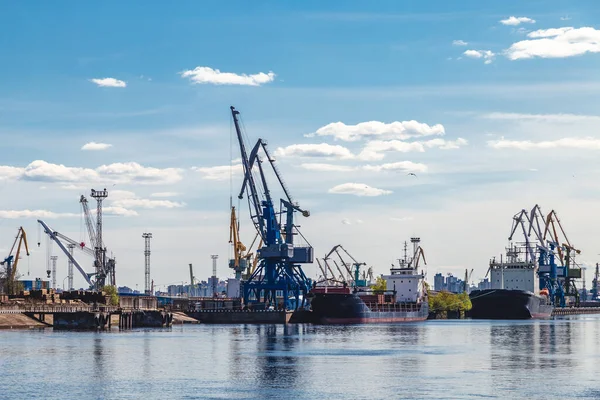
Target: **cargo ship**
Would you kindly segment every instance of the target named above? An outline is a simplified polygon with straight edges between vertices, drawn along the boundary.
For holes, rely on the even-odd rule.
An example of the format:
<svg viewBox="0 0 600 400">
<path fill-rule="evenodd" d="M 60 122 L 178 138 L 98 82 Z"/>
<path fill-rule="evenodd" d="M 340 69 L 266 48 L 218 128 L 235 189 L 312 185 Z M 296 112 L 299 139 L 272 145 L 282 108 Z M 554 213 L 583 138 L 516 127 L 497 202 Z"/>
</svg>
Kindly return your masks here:
<svg viewBox="0 0 600 400">
<path fill-rule="evenodd" d="M 392 323 L 422 321 L 427 319 L 429 311 L 427 296 L 424 286 L 424 274 L 418 272 L 418 262 L 424 254 L 419 244 L 420 238 L 411 238 L 414 248 L 413 257 L 407 257 L 407 246 L 406 242 L 404 258 L 399 260 L 398 266 L 392 265 L 389 275 L 382 275 L 386 282 L 386 290 L 374 291 L 370 288 L 359 284 L 357 279 L 341 286 L 315 286 L 310 293 L 311 299 L 310 304 L 313 322 L 319 324 L 356 324 L 379 323 Z"/>
<path fill-rule="evenodd" d="M 495 258 L 490 261 L 488 273 L 491 277 L 491 288 L 482 290 L 474 290 L 469 295 L 472 305 L 470 316 L 474 319 L 518 319 L 547 318 L 551 317 L 554 308 L 549 295 L 548 289 L 539 290 L 538 266 L 535 260 L 527 257 L 523 260 L 522 254 L 527 254 L 525 248 L 516 245 L 512 245 L 506 249 L 506 261 L 501 258 L 499 263 Z"/>
</svg>

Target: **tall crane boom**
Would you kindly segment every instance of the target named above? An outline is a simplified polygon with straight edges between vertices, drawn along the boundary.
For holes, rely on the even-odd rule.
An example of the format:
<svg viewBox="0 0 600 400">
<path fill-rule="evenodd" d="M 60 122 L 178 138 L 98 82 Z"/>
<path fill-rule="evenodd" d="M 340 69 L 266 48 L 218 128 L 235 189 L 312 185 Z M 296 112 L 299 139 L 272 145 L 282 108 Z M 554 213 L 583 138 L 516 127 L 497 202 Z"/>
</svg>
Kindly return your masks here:
<svg viewBox="0 0 600 400">
<path fill-rule="evenodd" d="M 55 233 L 45 222 L 41 220 L 36 221 L 43 227 L 44 231 L 59 247 L 67 257 L 75 266 L 84 278 L 88 284 L 92 287 L 94 286 L 94 282 L 90 279 L 93 274 L 89 274 L 85 272 L 81 266 L 77 261 L 70 253 Z"/>
<path fill-rule="evenodd" d="M 300 208 L 291 198 L 288 190 L 263 140 L 259 139 L 248 156 L 238 117 L 239 113 L 232 105 L 231 113 L 235 128 L 240 150 L 244 175 L 244 179 L 238 196 L 241 200 L 246 193 L 249 204 L 251 219 L 262 240 L 262 246 L 257 250 L 258 266 L 243 285 L 243 295 L 246 306 L 253 303 L 276 306 L 282 304 L 286 307 L 290 306 L 291 295 L 296 301 L 293 307 L 304 306 L 306 296 L 311 286 L 311 280 L 306 277 L 299 264 L 313 262 L 312 246 L 295 247 L 293 242 L 294 232 L 293 213 L 298 210 L 305 216 L 310 216 L 309 212 Z M 262 163 L 258 155 L 260 148 L 264 152 L 285 195 L 285 199 L 280 199 L 281 210 L 276 212 Z M 281 304 L 276 296 L 281 293 L 283 298 Z M 281 220 L 285 214 L 285 223 Z M 261 191 L 257 190 L 260 184 Z M 258 179 L 253 175 L 257 173 Z"/>
</svg>

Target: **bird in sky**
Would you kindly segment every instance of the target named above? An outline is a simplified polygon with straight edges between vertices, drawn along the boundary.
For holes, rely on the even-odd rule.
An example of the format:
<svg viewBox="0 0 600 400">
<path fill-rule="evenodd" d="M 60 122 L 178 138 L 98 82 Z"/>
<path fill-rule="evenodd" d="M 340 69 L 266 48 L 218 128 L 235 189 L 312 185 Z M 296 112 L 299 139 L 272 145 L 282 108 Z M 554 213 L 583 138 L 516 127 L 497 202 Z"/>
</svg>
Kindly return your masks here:
<svg viewBox="0 0 600 400">
<path fill-rule="evenodd" d="M 417 177 L 417 175 L 415 173 L 411 172 L 406 175 L 411 175 Z"/>
</svg>

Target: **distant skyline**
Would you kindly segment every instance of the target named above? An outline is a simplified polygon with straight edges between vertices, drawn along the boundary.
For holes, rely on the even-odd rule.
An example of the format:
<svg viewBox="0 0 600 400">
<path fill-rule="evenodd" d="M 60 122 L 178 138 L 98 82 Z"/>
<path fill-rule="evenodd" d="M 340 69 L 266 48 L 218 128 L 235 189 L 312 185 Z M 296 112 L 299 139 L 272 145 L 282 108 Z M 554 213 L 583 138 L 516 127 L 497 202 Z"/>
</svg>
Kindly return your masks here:
<svg viewBox="0 0 600 400">
<path fill-rule="evenodd" d="M 189 262 L 198 277 L 211 276 L 211 254 L 218 254 L 218 277 L 228 278 L 230 197 L 238 209 L 243 243 L 250 245 L 254 236 L 245 200 L 237 201 L 242 167 L 228 107 L 239 109 L 251 147 L 259 137 L 266 140 L 295 199 L 312 213 L 308 219 L 298 215 L 301 230 L 321 258 L 337 243 L 382 275 L 402 254 L 402 242 L 418 235 L 426 254 L 428 282 L 439 272 L 461 276 L 473 267 L 473 281 L 484 277 L 490 259 L 504 251 L 514 214 L 537 203 L 546 213 L 555 208 L 572 243 L 583 252 L 577 258 L 587 266 L 587 284 L 590 288 L 594 264 L 600 260 L 597 205 L 600 199 L 599 132 L 600 3 L 593 1 L 425 2 L 386 1 L 282 2 L 269 1 L 217 3 L 182 1 L 175 7 L 159 1 L 83 3 L 60 1 L 42 3 L 6 2 L 0 5 L 0 136 L 4 155 L 0 164 L 0 259 L 6 256 L 21 224 L 28 234 L 32 256 L 19 262 L 24 279 L 46 276 L 46 239 L 40 236 L 37 219 L 78 241 L 86 237 L 78 199 L 93 189 L 107 189 L 104 239 L 117 261 L 117 285 L 144 290 L 144 232 L 152 232 L 151 276 L 156 286 L 189 283 Z M 67 276 L 67 261 L 55 245 L 59 267 L 58 284 Z M 304 269 L 312 278 L 318 275 L 317 263 Z M 91 260 L 79 255 L 79 259 L 91 272 Z M 83 277 L 75 275 L 75 286 L 83 286 Z"/>
</svg>

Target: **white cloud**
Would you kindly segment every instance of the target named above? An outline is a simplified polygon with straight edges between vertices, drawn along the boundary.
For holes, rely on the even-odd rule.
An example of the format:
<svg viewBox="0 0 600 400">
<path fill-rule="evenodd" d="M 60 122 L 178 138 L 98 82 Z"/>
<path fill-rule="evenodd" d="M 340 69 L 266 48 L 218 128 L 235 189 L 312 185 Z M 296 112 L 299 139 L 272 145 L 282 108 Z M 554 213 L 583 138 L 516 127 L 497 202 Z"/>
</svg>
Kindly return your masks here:
<svg viewBox="0 0 600 400">
<path fill-rule="evenodd" d="M 90 81 L 96 84 L 100 87 L 117 87 L 122 88 L 126 87 L 126 82 L 124 81 L 113 78 L 93 78 L 95 79 L 90 79 Z"/>
<path fill-rule="evenodd" d="M 304 169 L 312 171 L 329 172 L 347 172 L 351 171 L 356 170 L 356 167 L 350 166 L 339 165 L 323 163 L 305 163 L 300 165 Z"/>
<path fill-rule="evenodd" d="M 478 59 L 484 58 L 484 64 L 490 64 L 493 60 L 496 54 L 489 50 L 475 50 L 469 49 L 471 50 L 467 50 L 463 53 L 466 57 Z"/>
<path fill-rule="evenodd" d="M 568 16 L 563 16 L 565 17 L 560 17 L 560 20 L 564 21 L 571 20 L 572 18 Z"/>
<path fill-rule="evenodd" d="M 469 143 L 463 137 L 453 141 L 444 140 L 446 139 L 437 138 L 426 141 L 420 142 L 406 142 L 397 140 L 383 141 L 374 141 L 368 142 L 358 156 L 359 159 L 366 160 L 380 160 L 384 158 L 386 152 L 392 151 L 399 152 L 424 152 L 426 148 L 432 148 L 437 147 L 444 150 L 451 149 L 456 149 Z"/>
<path fill-rule="evenodd" d="M 167 200 L 157 200 L 134 198 L 122 198 L 112 202 L 111 205 L 115 207 L 126 208 L 144 208 L 148 209 L 159 208 L 180 208 L 185 206 L 185 203 L 174 202 Z"/>
<path fill-rule="evenodd" d="M 406 142 L 397 140 L 383 141 L 376 140 L 374 141 L 368 142 L 358 156 L 359 159 L 366 160 L 380 160 L 384 158 L 384 152 L 392 151 L 401 152 L 424 152 L 425 148 L 421 142 Z"/>
<path fill-rule="evenodd" d="M 111 190 L 109 193 L 109 199 L 115 201 L 113 200 L 128 199 L 135 198 L 136 196 L 134 192 L 125 190 Z"/>
<path fill-rule="evenodd" d="M 64 217 L 79 217 L 81 214 L 69 213 L 56 213 L 51 211 L 43 210 L 0 210 L 0 219 L 8 219 L 31 218 L 52 219 Z"/>
<path fill-rule="evenodd" d="M 84 144 L 81 148 L 81 150 L 105 150 L 113 146 L 112 145 L 112 144 L 91 142 Z"/>
<path fill-rule="evenodd" d="M 272 82 L 276 76 L 273 72 L 252 74 L 251 75 L 222 72 L 217 69 L 213 69 L 209 67 L 197 67 L 192 70 L 188 70 L 181 73 L 182 78 L 188 78 L 195 84 L 235 85 L 259 86 L 266 83 Z"/>
<path fill-rule="evenodd" d="M 464 46 L 468 45 L 468 42 L 461 40 L 454 40 L 452 43 L 453 45 L 458 46 Z"/>
<path fill-rule="evenodd" d="M 57 182 L 64 183 L 63 189 L 77 190 L 81 188 L 80 184 L 134 183 L 145 184 L 168 184 L 177 182 L 182 179 L 181 170 L 176 168 L 166 168 L 162 169 L 150 167 L 146 167 L 134 162 L 103 165 L 95 169 L 88 168 L 70 167 L 60 164 L 55 164 L 40 160 L 35 160 L 24 168 L 8 166 L 0 166 L 0 180 L 10 179 L 15 180 L 24 180 L 40 182 Z"/>
<path fill-rule="evenodd" d="M 284 148 L 280 147 L 276 149 L 275 154 L 277 156 L 315 157 L 321 157 L 345 159 L 349 159 L 354 158 L 354 155 L 345 147 L 338 145 L 333 145 L 325 143 L 318 144 L 296 144 L 290 145 Z"/>
<path fill-rule="evenodd" d="M 341 122 L 331 123 L 320 128 L 316 132 L 305 135 L 306 137 L 323 136 L 332 136 L 335 140 L 352 141 L 357 141 L 363 138 L 370 138 L 375 137 L 383 139 L 406 139 L 414 137 L 436 135 L 445 135 L 444 125 L 438 124 L 432 126 L 413 120 L 409 121 L 398 121 L 387 123 L 376 121 L 363 122 L 355 125 L 347 125 Z"/>
<path fill-rule="evenodd" d="M 23 175 L 24 169 L 24 168 L 9 166 L 0 166 L 0 181 L 17 179 L 21 176 Z"/>
<path fill-rule="evenodd" d="M 336 186 L 328 190 L 329 193 L 336 194 L 349 194 L 359 196 L 366 196 L 371 197 L 390 194 L 392 193 L 392 191 L 381 189 L 375 188 L 365 184 L 359 183 L 344 183 Z"/>
<path fill-rule="evenodd" d="M 171 184 L 182 180 L 181 169 L 177 168 L 163 168 L 145 167 L 135 162 L 128 162 L 126 163 L 115 163 L 98 167 L 96 170 L 103 178 L 107 178 L 117 182 L 127 182 L 143 184 Z"/>
<path fill-rule="evenodd" d="M 139 214 L 134 210 L 129 210 L 125 208 L 121 207 L 113 206 L 109 206 L 107 207 L 103 207 L 103 215 L 125 216 L 138 216 Z"/>
<path fill-rule="evenodd" d="M 352 224 L 350 220 L 348 218 L 344 218 L 343 220 L 342 218 L 342 224 L 349 225 L 351 225 Z"/>
<path fill-rule="evenodd" d="M 231 175 L 239 175 L 243 173 L 243 164 L 236 164 L 234 165 L 229 165 L 209 167 L 192 167 L 191 169 L 202 174 L 202 179 L 222 181 L 229 179 Z"/>
<path fill-rule="evenodd" d="M 534 142 L 528 140 L 524 141 L 515 141 L 507 140 L 489 141 L 488 145 L 493 148 L 498 149 L 516 149 L 521 150 L 544 149 L 561 149 L 568 148 L 594 150 L 600 150 L 600 139 L 592 138 L 564 138 L 559 140 Z"/>
<path fill-rule="evenodd" d="M 61 164 L 54 164 L 41 160 L 35 160 L 25 167 L 23 173 L 19 178 L 21 179 L 35 181 L 60 182 L 98 181 L 100 175 L 95 170 L 87 168 L 68 167 Z"/>
<path fill-rule="evenodd" d="M 587 53 L 596 53 L 600 52 L 600 31 L 590 27 L 575 28 L 571 27 L 563 27 L 550 29 L 533 31 L 527 35 L 531 40 L 525 40 L 517 42 L 511 45 L 504 53 L 509 60 L 528 59 L 536 57 L 545 58 L 561 58 L 581 55 Z"/>
<path fill-rule="evenodd" d="M 176 197 L 180 195 L 182 193 L 176 192 L 157 192 L 151 194 L 151 197 L 163 197 L 161 198 L 170 197 Z"/>
<path fill-rule="evenodd" d="M 382 171 L 394 171 L 417 172 L 427 172 L 427 165 L 420 163 L 416 163 L 409 161 L 401 161 L 399 162 L 389 163 L 378 165 L 366 165 L 362 168 L 368 171 L 373 171 L 377 172 Z"/>
<path fill-rule="evenodd" d="M 81 185 L 68 184 L 64 185 L 61 185 L 60 188 L 67 190 L 76 190 L 80 191 L 88 189 L 86 188 L 88 187 Z"/>
<path fill-rule="evenodd" d="M 425 146 L 430 148 L 437 147 L 443 150 L 457 149 L 463 146 L 468 144 L 467 140 L 463 138 L 459 138 L 453 141 L 438 138 L 423 142 Z"/>
<path fill-rule="evenodd" d="M 390 219 L 391 221 L 400 222 L 406 221 L 413 220 L 413 217 L 407 216 L 409 217 L 390 217 Z"/>
<path fill-rule="evenodd" d="M 491 112 L 493 113 L 484 114 L 483 117 L 488 119 L 507 120 L 523 120 L 559 123 L 569 123 L 581 121 L 600 121 L 600 116 L 594 115 L 570 114 L 529 114 L 513 113 Z"/>
<path fill-rule="evenodd" d="M 518 17 L 510 16 L 509 18 L 499 21 L 501 24 L 506 25 L 514 26 L 518 25 L 522 23 L 535 23 L 536 21 L 530 18 L 526 17 Z"/>
</svg>

